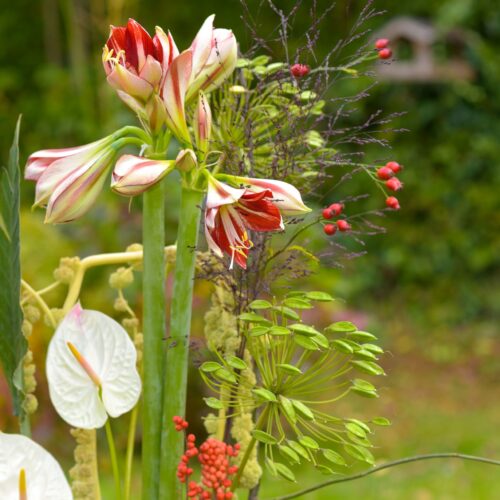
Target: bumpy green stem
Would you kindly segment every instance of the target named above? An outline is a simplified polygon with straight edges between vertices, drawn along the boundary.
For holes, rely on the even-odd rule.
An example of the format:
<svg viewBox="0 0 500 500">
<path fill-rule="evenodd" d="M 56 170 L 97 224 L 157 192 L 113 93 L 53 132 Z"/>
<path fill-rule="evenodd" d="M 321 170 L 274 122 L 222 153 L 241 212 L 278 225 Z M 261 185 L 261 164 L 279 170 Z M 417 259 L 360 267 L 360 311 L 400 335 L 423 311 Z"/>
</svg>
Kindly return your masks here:
<svg viewBox="0 0 500 500">
<path fill-rule="evenodd" d="M 158 499 L 162 408 L 163 338 L 165 333 L 164 250 L 164 184 L 160 183 L 144 193 L 143 230 L 144 257 L 143 264 L 144 269 L 143 278 L 144 313 L 143 323 L 144 329 L 143 364 L 144 387 L 143 391 L 142 462 L 143 500 Z"/>
<path fill-rule="evenodd" d="M 179 221 L 173 295 L 171 306 L 170 334 L 166 344 L 167 353 L 164 380 L 164 400 L 161 449 L 161 465 L 160 500 L 177 499 L 183 498 L 181 484 L 177 479 L 176 474 L 177 465 L 184 450 L 183 434 L 175 431 L 171 418 L 176 415 L 184 416 L 186 403 L 189 339 L 192 308 L 192 299 L 197 238 L 201 211 L 200 207 L 204 192 L 183 188 L 182 192 Z"/>
</svg>

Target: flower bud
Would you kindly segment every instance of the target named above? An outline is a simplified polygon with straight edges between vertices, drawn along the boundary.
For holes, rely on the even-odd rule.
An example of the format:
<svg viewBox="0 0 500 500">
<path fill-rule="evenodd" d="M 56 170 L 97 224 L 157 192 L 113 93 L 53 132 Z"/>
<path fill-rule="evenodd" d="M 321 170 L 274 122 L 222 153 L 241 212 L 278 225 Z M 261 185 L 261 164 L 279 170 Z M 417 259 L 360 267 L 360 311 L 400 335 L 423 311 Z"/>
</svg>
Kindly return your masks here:
<svg viewBox="0 0 500 500">
<path fill-rule="evenodd" d="M 180 151 L 175 161 L 175 167 L 179 170 L 183 172 L 188 172 L 197 167 L 197 161 L 195 153 L 190 149 L 185 149 Z"/>
<path fill-rule="evenodd" d="M 295 64 L 291 66 L 290 70 L 292 75 L 296 78 L 300 78 L 304 77 L 308 75 L 310 71 L 310 67 L 308 65 L 302 64 Z"/>
</svg>

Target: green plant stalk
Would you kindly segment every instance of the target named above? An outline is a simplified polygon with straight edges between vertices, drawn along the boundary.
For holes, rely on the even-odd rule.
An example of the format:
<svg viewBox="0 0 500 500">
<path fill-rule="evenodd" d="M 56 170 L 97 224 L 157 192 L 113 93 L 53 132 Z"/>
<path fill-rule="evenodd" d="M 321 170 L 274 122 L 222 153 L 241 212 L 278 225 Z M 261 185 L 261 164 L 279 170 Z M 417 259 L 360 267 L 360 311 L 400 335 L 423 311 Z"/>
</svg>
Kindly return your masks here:
<svg viewBox="0 0 500 500">
<path fill-rule="evenodd" d="M 138 405 L 136 405 L 132 411 L 130 421 L 127 439 L 127 444 L 125 466 L 125 474 L 124 481 L 125 483 L 124 500 L 130 500 L 131 483 L 132 475 L 132 471 L 134 452 L 134 445 L 136 430 L 136 426 L 138 414 Z"/>
<path fill-rule="evenodd" d="M 115 492 L 116 498 L 122 498 L 121 489 L 121 485 L 118 464 L 115 445 L 110 423 L 109 418 L 105 422 L 105 430 L 109 448 L 110 456 L 112 467 L 115 486 Z"/>
<path fill-rule="evenodd" d="M 142 445 L 142 499 L 147 500 L 158 498 L 160 459 L 162 408 L 163 339 L 165 332 L 165 305 L 164 272 L 165 267 L 164 246 L 165 235 L 164 224 L 164 205 L 165 189 L 164 182 L 159 183 L 144 193 L 143 224 L 143 245 L 144 249 L 143 266 L 143 294 L 144 306 L 143 325 L 144 331 L 143 366 Z"/>
<path fill-rule="evenodd" d="M 200 206 L 204 195 L 203 191 L 193 190 L 183 187 L 180 207 L 176 257 L 169 337 L 166 344 L 166 367 L 164 375 L 164 401 L 162 427 L 161 447 L 160 488 L 158 499 L 162 500 L 182 498 L 182 484 L 177 480 L 176 473 L 177 466 L 184 449 L 184 434 L 175 431 L 172 419 L 175 415 L 184 416 L 186 403 L 188 366 L 189 338 L 191 322 L 193 289 L 196 254 L 196 248 L 201 211 Z"/>
</svg>

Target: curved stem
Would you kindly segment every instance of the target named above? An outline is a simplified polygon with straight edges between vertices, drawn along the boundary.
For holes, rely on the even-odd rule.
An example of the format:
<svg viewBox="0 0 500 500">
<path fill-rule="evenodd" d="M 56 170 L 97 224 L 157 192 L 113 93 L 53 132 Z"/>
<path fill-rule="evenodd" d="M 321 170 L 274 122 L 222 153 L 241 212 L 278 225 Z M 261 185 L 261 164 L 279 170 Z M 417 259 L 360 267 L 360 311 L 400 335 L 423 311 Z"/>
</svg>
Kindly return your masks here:
<svg viewBox="0 0 500 500">
<path fill-rule="evenodd" d="M 164 392 L 163 411 L 161 423 L 161 451 L 160 484 L 159 499 L 182 498 L 182 486 L 176 476 L 177 464 L 184 450 L 184 435 L 175 431 L 172 422 L 173 415 L 185 416 L 188 367 L 189 337 L 191 324 L 192 304 L 197 239 L 201 212 L 200 207 L 204 195 L 202 191 L 193 190 L 183 187 L 181 197 L 175 270 L 174 275 L 174 285 L 171 306 L 170 330 L 168 339 L 166 343 L 166 365 L 163 378 L 164 384 Z M 147 362 L 143 365 L 147 368 Z"/>
<path fill-rule="evenodd" d="M 40 295 L 40 293 L 35 291 L 25 280 L 21 280 L 21 284 L 24 289 L 36 300 L 40 307 L 50 320 L 52 327 L 56 328 L 57 325 L 53 315 L 46 303 Z"/>
<path fill-rule="evenodd" d="M 131 414 L 129 427 L 127 440 L 127 444 L 125 466 L 125 479 L 124 477 L 125 485 L 124 500 L 130 500 L 131 481 L 133 460 L 134 452 L 134 446 L 138 413 L 138 404 L 133 409 Z"/>
<path fill-rule="evenodd" d="M 113 473 L 114 480 L 115 484 L 115 492 L 116 498 L 122 498 L 119 471 L 117 458 L 115 445 L 110 423 L 109 418 L 106 421 L 105 428 L 108 444 Z"/>
<path fill-rule="evenodd" d="M 165 237 L 164 226 L 165 221 L 164 210 L 165 184 L 161 182 L 144 193 L 143 228 L 144 261 L 143 286 L 144 308 L 143 324 L 144 332 L 143 357 L 143 377 L 144 383 L 142 413 L 142 431 L 143 435 L 142 448 L 142 498 L 146 500 L 158 498 L 160 459 L 162 408 L 163 338 L 165 334 L 165 302 L 164 271 L 165 267 L 164 244 Z"/>
<path fill-rule="evenodd" d="M 334 484 L 351 481 L 365 477 L 378 471 L 409 463 L 431 459 L 454 458 L 485 463 L 500 466 L 500 461 L 487 458 L 457 453 L 435 453 L 433 454 L 426 454 L 403 458 L 401 459 L 385 463 L 362 472 L 340 478 L 332 479 L 297 492 L 282 496 L 273 498 L 273 500 L 288 500 L 294 498 L 301 497 L 304 495 L 328 486 Z"/>
</svg>

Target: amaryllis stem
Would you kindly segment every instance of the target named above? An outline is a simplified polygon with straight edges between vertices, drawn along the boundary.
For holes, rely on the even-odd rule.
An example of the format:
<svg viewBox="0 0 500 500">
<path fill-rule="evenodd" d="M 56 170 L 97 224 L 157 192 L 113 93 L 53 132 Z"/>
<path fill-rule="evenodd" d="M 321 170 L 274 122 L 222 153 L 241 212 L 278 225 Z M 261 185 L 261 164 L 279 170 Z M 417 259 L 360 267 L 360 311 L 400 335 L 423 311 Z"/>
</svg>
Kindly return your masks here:
<svg viewBox="0 0 500 500">
<path fill-rule="evenodd" d="M 182 498 L 182 485 L 176 477 L 176 471 L 179 460 L 184 451 L 184 433 L 176 432 L 172 419 L 176 415 L 185 416 L 189 344 L 189 337 L 191 322 L 193 288 L 197 241 L 201 211 L 200 207 L 204 194 L 200 191 L 183 188 L 181 197 L 173 294 L 171 305 L 171 311 L 170 330 L 166 345 L 167 352 L 164 379 L 164 397 L 161 450 L 160 489 L 159 499 Z"/>
<path fill-rule="evenodd" d="M 144 193 L 143 224 L 144 267 L 143 280 L 144 313 L 143 318 L 144 337 L 143 354 L 143 377 L 144 383 L 142 413 L 142 499 L 147 500 L 158 498 L 162 409 L 163 339 L 165 332 L 165 305 L 164 272 L 165 268 L 164 247 L 165 234 L 164 225 L 164 201 L 165 191 L 164 182 L 159 183 Z"/>
</svg>

